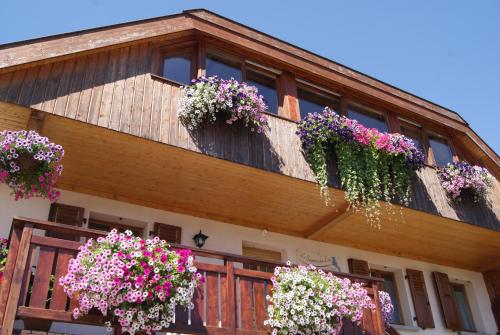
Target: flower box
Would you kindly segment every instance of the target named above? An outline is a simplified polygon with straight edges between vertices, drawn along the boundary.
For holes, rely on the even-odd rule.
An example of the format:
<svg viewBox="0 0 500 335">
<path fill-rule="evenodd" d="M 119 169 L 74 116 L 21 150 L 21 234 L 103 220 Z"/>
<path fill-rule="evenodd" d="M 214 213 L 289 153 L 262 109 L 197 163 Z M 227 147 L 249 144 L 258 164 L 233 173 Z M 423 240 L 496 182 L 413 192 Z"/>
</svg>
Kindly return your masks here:
<svg viewBox="0 0 500 335">
<path fill-rule="evenodd" d="M 367 128 L 355 120 L 340 115 L 328 108 L 321 113 L 312 113 L 305 117 L 298 125 L 297 133 L 301 140 L 305 155 L 314 173 L 326 203 L 329 203 L 328 178 L 326 164 L 328 155 L 336 156 L 342 186 L 346 191 L 345 196 L 351 207 L 355 209 L 364 208 L 368 220 L 372 223 L 378 224 L 379 205 L 378 200 L 384 200 L 389 204 L 393 202 L 400 202 L 407 206 L 411 199 L 411 189 L 413 172 L 424 166 L 424 156 L 412 140 L 400 134 L 383 133 L 375 129 Z"/>
<path fill-rule="evenodd" d="M 267 126 L 267 117 L 265 113 L 267 109 L 263 96 L 258 94 L 257 88 L 244 83 L 240 83 L 234 79 L 227 80 L 221 79 L 216 76 L 206 78 L 201 77 L 197 79 L 189 86 L 183 87 L 182 97 L 179 101 L 178 113 L 181 121 L 189 130 L 195 129 L 206 123 L 214 123 L 216 119 L 220 118 L 224 119 L 227 124 L 232 124 L 236 122 L 241 122 L 252 131 L 264 132 Z"/>
</svg>

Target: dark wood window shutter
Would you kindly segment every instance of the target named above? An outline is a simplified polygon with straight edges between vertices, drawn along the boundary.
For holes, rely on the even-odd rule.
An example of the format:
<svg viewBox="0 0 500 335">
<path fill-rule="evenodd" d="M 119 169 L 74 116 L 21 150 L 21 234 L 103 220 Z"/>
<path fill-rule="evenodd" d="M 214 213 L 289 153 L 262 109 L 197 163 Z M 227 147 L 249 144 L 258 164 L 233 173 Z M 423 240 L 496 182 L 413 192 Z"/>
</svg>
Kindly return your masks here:
<svg viewBox="0 0 500 335">
<path fill-rule="evenodd" d="M 433 328 L 435 327 L 433 319 L 431 307 L 429 301 L 423 273 L 422 271 L 407 269 L 406 272 L 415 311 L 417 324 L 423 329 L 428 328 Z"/>
<path fill-rule="evenodd" d="M 84 208 L 63 204 L 57 203 L 53 203 L 50 208 L 48 220 L 50 221 L 68 225 L 81 227 L 83 222 Z M 73 234 L 63 233 L 49 232 L 47 236 L 61 239 L 70 240 L 79 240 L 79 236 Z"/>
<path fill-rule="evenodd" d="M 161 239 L 166 241 L 170 243 L 180 244 L 181 242 L 181 227 L 178 226 L 174 226 L 156 222 L 154 226 L 154 232 L 155 236 L 157 236 Z"/>
<path fill-rule="evenodd" d="M 444 273 L 438 272 L 433 272 L 434 281 L 438 295 L 445 322 L 446 328 L 453 330 L 460 330 L 460 323 L 459 319 L 455 300 L 449 280 L 448 275 Z"/>
<path fill-rule="evenodd" d="M 370 272 L 368 264 L 368 262 L 363 260 L 354 259 L 350 258 L 351 259 L 348 259 L 349 272 L 353 274 L 368 276 L 370 276 Z"/>
</svg>

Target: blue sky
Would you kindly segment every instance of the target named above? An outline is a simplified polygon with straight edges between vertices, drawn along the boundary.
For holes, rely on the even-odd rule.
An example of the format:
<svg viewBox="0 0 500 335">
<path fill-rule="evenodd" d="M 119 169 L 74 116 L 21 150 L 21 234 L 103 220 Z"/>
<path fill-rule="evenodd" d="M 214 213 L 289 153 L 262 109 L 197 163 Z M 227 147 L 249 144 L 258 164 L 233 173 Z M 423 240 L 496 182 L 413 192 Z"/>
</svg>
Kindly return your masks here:
<svg viewBox="0 0 500 335">
<path fill-rule="evenodd" d="M 498 102 L 500 95 L 500 1 L 494 0 L 471 1 L 461 0 L 415 1 L 382 0 L 372 1 L 279 1 L 265 0 L 239 1 L 115 0 L 51 0 L 37 1 L 10 0 L 3 3 L 0 15 L 0 43 L 3 43 L 180 12 L 184 9 L 203 7 L 326 57 L 460 113 L 477 133 L 498 153 L 500 149 L 500 108 Z"/>
</svg>

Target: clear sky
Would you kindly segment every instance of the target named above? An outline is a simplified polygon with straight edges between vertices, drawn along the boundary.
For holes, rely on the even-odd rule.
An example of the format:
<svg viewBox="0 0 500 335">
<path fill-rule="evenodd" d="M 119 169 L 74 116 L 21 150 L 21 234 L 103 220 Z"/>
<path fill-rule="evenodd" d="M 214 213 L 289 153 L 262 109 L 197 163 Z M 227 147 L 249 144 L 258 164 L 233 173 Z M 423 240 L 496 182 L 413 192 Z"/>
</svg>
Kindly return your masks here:
<svg viewBox="0 0 500 335">
<path fill-rule="evenodd" d="M 423 1 L 380 0 L 374 1 L 320 1 L 308 0 L 294 1 L 258 0 L 246 1 L 114 0 L 3 0 L 0 15 L 0 43 L 4 43 L 65 32 L 176 13 L 186 9 L 205 8 L 353 68 L 388 83 L 458 112 L 485 141 L 499 154 L 500 147 L 500 0 L 486 1 L 455 0 Z"/>
</svg>

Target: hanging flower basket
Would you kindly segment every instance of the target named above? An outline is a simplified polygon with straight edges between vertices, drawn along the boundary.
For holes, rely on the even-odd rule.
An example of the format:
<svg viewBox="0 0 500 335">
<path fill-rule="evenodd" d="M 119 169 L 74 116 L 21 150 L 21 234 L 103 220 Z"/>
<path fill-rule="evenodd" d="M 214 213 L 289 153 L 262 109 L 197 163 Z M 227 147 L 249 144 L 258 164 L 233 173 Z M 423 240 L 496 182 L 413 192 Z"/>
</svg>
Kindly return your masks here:
<svg viewBox="0 0 500 335">
<path fill-rule="evenodd" d="M 179 102 L 178 114 L 181 121 L 189 130 L 196 129 L 206 123 L 213 123 L 219 118 L 223 119 L 228 124 L 232 124 L 238 122 L 242 123 L 252 131 L 264 132 L 267 126 L 267 117 L 265 113 L 268 109 L 266 104 L 262 95 L 258 94 L 257 88 L 244 83 L 240 83 L 234 79 L 227 80 L 221 79 L 216 76 L 206 78 L 201 77 L 193 81 L 191 85 L 183 88 L 182 96 Z"/>
<path fill-rule="evenodd" d="M 356 323 L 360 322 L 365 308 L 375 309 L 375 306 L 360 283 L 352 283 L 348 278 L 342 279 L 317 269 L 313 265 L 292 267 L 288 263 L 287 267 L 277 267 L 272 278 L 273 289 L 271 295 L 266 297 L 269 302 L 268 311 L 269 319 L 264 322 L 271 327 L 273 335 L 284 334 L 340 334 L 344 318 Z"/>
<path fill-rule="evenodd" d="M 494 183 L 494 178 L 487 169 L 478 166 L 474 166 L 465 161 L 460 161 L 462 162 L 450 163 L 445 167 L 438 170 L 438 175 L 442 186 L 450 197 L 455 201 L 459 202 L 465 191 L 471 191 L 474 197 L 474 201 L 477 202 L 482 198 L 483 200 Z"/>
<path fill-rule="evenodd" d="M 34 197 L 40 197 L 47 198 L 53 202 L 57 200 L 60 194 L 54 188 L 57 178 L 61 175 L 62 169 L 60 162 L 64 155 L 63 147 L 49 142 L 48 138 L 40 136 L 36 131 L 0 131 L 0 183 L 5 183 L 12 189 L 16 200 Z"/>
<path fill-rule="evenodd" d="M 172 250 L 167 243 L 157 237 L 146 240 L 133 236 L 131 232 L 119 233 L 114 229 L 105 238 L 91 239 L 81 248 L 76 258 L 70 261 L 67 274 L 59 280 L 69 297 L 78 301 L 79 306 L 73 310 L 73 317 L 76 319 L 96 308 L 105 317 L 112 320 L 105 323 L 110 328 L 113 320 L 121 326 L 123 331 L 134 335 L 137 331 L 149 334 L 168 327 L 173 322 L 176 306 L 193 309 L 192 299 L 198 282 L 205 280 L 193 265 L 193 258 L 190 250 L 178 249 Z"/>
<path fill-rule="evenodd" d="M 411 199 L 411 184 L 414 171 L 418 170 L 424 166 L 424 156 L 411 139 L 399 134 L 382 133 L 375 129 L 368 129 L 355 120 L 339 115 L 328 107 L 321 113 L 312 113 L 305 117 L 298 125 L 297 133 L 301 140 L 304 152 L 319 185 L 321 193 L 328 205 L 330 198 L 328 187 L 327 160 L 329 155 L 336 156 L 342 186 L 345 190 L 345 196 L 351 207 L 355 209 L 363 208 L 369 222 L 378 226 L 380 221 L 379 214 L 379 200 L 384 200 L 389 204 L 393 202 L 399 202 L 407 206 Z"/>
</svg>

